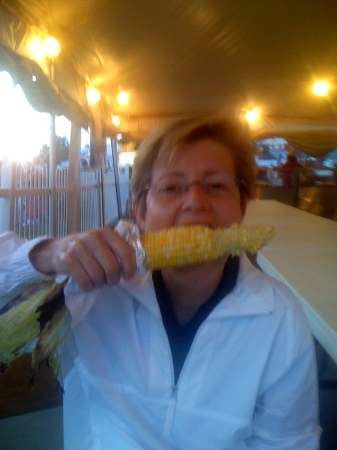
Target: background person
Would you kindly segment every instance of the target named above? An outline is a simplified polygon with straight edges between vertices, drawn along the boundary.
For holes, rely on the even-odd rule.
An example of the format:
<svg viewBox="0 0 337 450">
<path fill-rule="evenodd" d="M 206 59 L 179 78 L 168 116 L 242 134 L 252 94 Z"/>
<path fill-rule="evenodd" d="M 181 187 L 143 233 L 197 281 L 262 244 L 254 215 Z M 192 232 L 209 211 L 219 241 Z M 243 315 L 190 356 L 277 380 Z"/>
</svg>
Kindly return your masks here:
<svg viewBox="0 0 337 450">
<path fill-rule="evenodd" d="M 303 169 L 303 165 L 302 164 L 298 162 L 296 155 L 294 151 L 289 151 L 287 155 L 287 159 L 285 163 L 278 168 L 278 172 L 281 174 L 283 180 L 283 184 L 286 185 L 295 185 L 296 183 L 296 179 L 299 175 L 299 169 Z"/>
</svg>

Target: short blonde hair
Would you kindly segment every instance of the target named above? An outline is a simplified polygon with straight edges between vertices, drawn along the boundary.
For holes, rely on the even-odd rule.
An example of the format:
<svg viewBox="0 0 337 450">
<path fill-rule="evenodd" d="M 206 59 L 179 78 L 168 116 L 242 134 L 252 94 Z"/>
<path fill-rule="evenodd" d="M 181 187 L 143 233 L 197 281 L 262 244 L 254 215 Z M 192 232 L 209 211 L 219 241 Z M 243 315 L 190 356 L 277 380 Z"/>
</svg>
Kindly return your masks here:
<svg viewBox="0 0 337 450">
<path fill-rule="evenodd" d="M 239 122 L 215 116 L 217 117 L 195 117 L 171 120 L 154 130 L 141 144 L 137 151 L 133 166 L 131 180 L 131 190 L 134 202 L 140 207 L 140 211 L 144 214 L 146 209 L 146 186 L 150 184 L 154 165 L 157 161 L 168 162 L 173 153 L 182 149 L 183 144 L 189 143 L 203 139 L 210 139 L 223 145 L 231 151 L 234 163 L 236 177 L 239 181 L 242 208 L 244 212 L 248 199 L 253 198 L 254 183 L 256 176 L 256 166 L 255 162 L 256 146 L 249 138 L 246 130 Z"/>
</svg>

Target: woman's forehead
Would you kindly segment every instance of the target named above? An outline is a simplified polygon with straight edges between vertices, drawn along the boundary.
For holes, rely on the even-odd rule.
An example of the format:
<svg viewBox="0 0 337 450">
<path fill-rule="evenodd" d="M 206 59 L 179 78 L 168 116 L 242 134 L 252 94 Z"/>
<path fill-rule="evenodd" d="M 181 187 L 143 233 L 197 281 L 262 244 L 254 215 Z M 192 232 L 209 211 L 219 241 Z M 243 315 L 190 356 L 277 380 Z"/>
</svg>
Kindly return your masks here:
<svg viewBox="0 0 337 450">
<path fill-rule="evenodd" d="M 221 167 L 226 166 L 233 167 L 234 163 L 233 154 L 230 148 L 224 144 L 210 139 L 201 139 L 201 140 L 183 143 L 171 148 L 163 149 L 158 155 L 153 167 L 153 170 L 178 167 L 184 167 L 187 169 L 192 166 L 207 166 Z"/>
</svg>

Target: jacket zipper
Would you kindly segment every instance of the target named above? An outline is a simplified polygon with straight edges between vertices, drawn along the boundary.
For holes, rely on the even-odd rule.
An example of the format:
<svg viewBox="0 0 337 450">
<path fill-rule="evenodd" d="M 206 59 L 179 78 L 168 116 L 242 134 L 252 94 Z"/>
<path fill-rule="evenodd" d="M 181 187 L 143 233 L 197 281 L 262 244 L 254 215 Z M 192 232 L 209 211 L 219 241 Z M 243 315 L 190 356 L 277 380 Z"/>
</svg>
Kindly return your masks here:
<svg viewBox="0 0 337 450">
<path fill-rule="evenodd" d="M 175 412 L 177 401 L 177 392 L 178 388 L 176 384 L 172 387 L 171 394 L 169 400 L 168 405 L 164 427 L 164 436 L 168 436 L 170 433 L 173 424 Z"/>
<path fill-rule="evenodd" d="M 169 435 L 173 424 L 176 406 L 177 399 L 178 383 L 178 379 L 176 383 L 173 363 L 173 359 L 171 351 L 170 345 L 166 331 L 164 330 L 165 336 L 171 360 L 171 375 L 172 383 L 171 392 L 169 397 L 167 409 L 164 426 L 163 434 L 166 438 Z"/>
<path fill-rule="evenodd" d="M 203 327 L 204 323 L 202 323 L 197 331 L 195 335 L 191 346 L 185 360 L 179 376 L 175 382 L 173 362 L 172 354 L 170 349 L 171 358 L 171 369 L 172 378 L 174 381 L 171 391 L 166 416 L 164 427 L 164 436 L 168 436 L 172 428 L 174 419 L 177 402 L 177 398 L 179 382 L 184 371 L 184 368 L 189 358 L 200 330 Z M 170 347 L 168 341 L 168 346 Z"/>
</svg>

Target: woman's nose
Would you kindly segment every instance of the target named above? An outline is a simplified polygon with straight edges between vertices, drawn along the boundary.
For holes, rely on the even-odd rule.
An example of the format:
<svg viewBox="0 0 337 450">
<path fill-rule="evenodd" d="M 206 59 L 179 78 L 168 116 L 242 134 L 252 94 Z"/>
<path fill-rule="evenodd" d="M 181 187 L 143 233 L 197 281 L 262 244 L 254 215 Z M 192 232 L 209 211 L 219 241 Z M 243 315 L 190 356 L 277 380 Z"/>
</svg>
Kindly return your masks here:
<svg viewBox="0 0 337 450">
<path fill-rule="evenodd" d="M 192 182 L 188 184 L 188 186 L 185 191 L 183 197 L 183 201 L 185 205 L 194 206 L 203 206 L 208 204 L 209 202 L 209 197 L 202 183 L 201 183 L 197 181 L 196 182 Z"/>
</svg>

